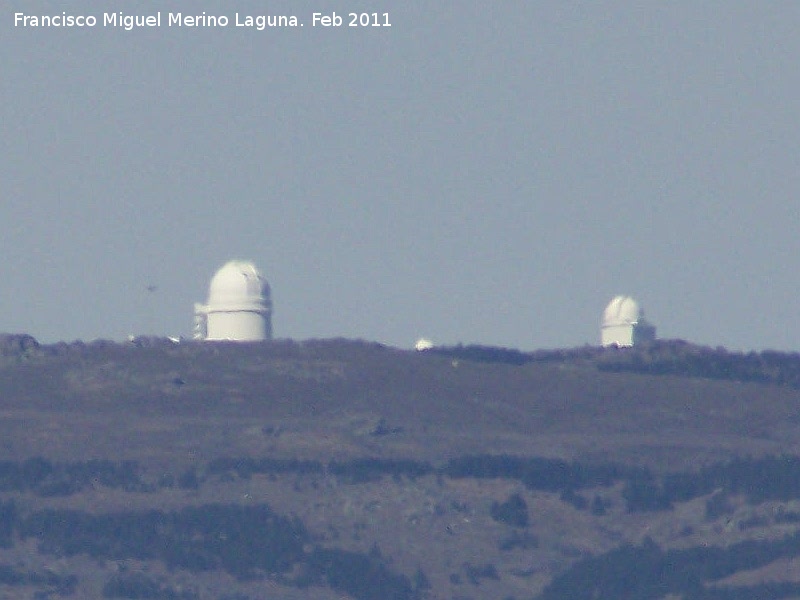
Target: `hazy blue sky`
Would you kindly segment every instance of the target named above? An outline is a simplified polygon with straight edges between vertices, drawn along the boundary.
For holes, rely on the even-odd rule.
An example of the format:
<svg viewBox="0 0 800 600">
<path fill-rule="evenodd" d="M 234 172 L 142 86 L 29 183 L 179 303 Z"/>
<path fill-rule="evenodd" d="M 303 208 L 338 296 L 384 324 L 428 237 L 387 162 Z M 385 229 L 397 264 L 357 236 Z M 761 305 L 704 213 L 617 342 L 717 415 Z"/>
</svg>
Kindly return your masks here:
<svg viewBox="0 0 800 600">
<path fill-rule="evenodd" d="M 60 1 L 6 0 L 0 3 L 0 331 L 27 332 L 44 341 L 124 337 L 131 333 L 190 335 L 194 301 L 204 301 L 211 274 L 231 257 L 253 259 L 273 285 L 275 336 L 298 338 L 344 336 L 408 347 L 422 334 L 440 343 L 486 343 L 530 349 L 598 343 L 600 313 L 613 295 L 624 292 L 639 299 L 661 336 L 738 349 L 800 349 L 800 3 L 725 0 L 654 2 L 359 0 L 341 1 Z M 218 15 L 263 14 L 296 14 L 306 26 L 294 29 L 198 29 L 14 28 L 14 14 L 71 14 L 201 12 Z M 392 28 L 311 28 L 311 12 L 390 12 Z"/>
</svg>

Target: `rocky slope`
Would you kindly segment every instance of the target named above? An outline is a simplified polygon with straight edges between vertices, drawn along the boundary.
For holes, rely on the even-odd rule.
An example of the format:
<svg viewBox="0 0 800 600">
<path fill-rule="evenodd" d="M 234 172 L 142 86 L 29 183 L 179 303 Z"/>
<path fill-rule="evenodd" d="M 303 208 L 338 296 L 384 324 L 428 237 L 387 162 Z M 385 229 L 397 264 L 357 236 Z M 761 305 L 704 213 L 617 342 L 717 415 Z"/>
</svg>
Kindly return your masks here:
<svg viewBox="0 0 800 600">
<path fill-rule="evenodd" d="M 0 586 L 10 597 L 297 598 L 581 598 L 620 598 L 619 581 L 630 598 L 800 598 L 800 541 L 794 539 L 800 520 L 800 465 L 788 457 L 800 454 L 800 393 L 793 381 L 794 355 L 740 356 L 676 346 L 624 351 L 592 349 L 516 355 L 457 348 L 444 352 L 408 352 L 364 342 L 341 340 L 247 344 L 176 343 L 154 339 L 41 346 L 26 336 L 0 338 Z"/>
</svg>

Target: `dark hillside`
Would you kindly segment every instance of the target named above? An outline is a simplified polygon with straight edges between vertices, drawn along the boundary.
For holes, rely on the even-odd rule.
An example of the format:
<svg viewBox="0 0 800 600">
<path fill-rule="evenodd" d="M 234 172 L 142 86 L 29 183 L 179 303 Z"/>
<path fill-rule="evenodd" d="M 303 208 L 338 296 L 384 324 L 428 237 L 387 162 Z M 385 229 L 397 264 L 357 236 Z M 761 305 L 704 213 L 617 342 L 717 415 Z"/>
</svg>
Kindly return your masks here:
<svg viewBox="0 0 800 600">
<path fill-rule="evenodd" d="M 167 452 L 213 459 L 219 448 L 226 454 L 259 455 L 265 451 L 294 457 L 379 455 L 422 458 L 436 462 L 465 453 L 510 453 L 567 458 L 592 458 L 680 467 L 734 455 L 798 452 L 798 391 L 789 386 L 670 375 L 649 375 L 608 368 L 605 351 L 588 361 L 587 350 L 575 350 L 575 358 L 533 360 L 522 365 L 499 364 L 452 358 L 435 353 L 402 351 L 367 343 L 342 340 L 256 344 L 175 344 L 160 340 L 145 340 L 136 345 L 101 342 L 28 348 L 5 354 L 2 385 L 5 415 L 2 431 L 9 457 L 105 458 L 111 454 L 123 459 L 156 460 Z M 271 428 L 281 435 L 264 435 Z"/>
<path fill-rule="evenodd" d="M 800 358 L 793 353 L 736 354 L 667 341 L 635 349 L 586 348 L 531 352 L 471 346 L 412 352 L 351 340 L 278 341 L 248 344 L 183 342 L 146 338 L 123 344 L 104 342 L 40 345 L 30 336 L 0 336 L 0 589 L 21 597 L 286 598 L 578 598 L 575 589 L 595 590 L 593 598 L 618 598 L 617 579 L 633 567 L 640 578 L 637 598 L 786 597 L 800 588 L 800 381 Z M 667 563 L 686 570 L 673 581 L 657 577 Z M 716 570 L 696 569 L 697 559 L 719 565 Z"/>
<path fill-rule="evenodd" d="M 608 347 L 591 347 L 557 350 L 541 350 L 527 353 L 517 350 L 476 345 L 432 348 L 429 352 L 456 358 L 490 363 L 520 365 L 531 363 L 586 364 L 602 371 L 635 373 L 653 375 L 673 375 L 733 381 L 766 383 L 799 388 L 800 384 L 800 353 L 786 353 L 771 351 L 742 353 L 730 352 L 723 348 L 702 347 L 680 340 L 658 340 L 630 348 Z"/>
</svg>

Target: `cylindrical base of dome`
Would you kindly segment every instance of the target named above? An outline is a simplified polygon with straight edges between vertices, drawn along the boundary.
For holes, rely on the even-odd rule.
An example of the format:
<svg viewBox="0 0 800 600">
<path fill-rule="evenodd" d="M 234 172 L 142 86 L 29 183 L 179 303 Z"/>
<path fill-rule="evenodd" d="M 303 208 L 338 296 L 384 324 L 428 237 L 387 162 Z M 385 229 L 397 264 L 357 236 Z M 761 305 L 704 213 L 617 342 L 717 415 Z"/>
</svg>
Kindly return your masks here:
<svg viewBox="0 0 800 600">
<path fill-rule="evenodd" d="M 624 325 L 606 326 L 601 328 L 601 346 L 609 346 L 628 347 L 634 345 L 634 326 L 629 324 Z"/>
<path fill-rule="evenodd" d="M 260 341 L 272 339 L 271 325 L 270 313 L 264 313 L 249 311 L 221 312 L 209 311 L 207 315 L 206 328 L 206 340 Z"/>
</svg>

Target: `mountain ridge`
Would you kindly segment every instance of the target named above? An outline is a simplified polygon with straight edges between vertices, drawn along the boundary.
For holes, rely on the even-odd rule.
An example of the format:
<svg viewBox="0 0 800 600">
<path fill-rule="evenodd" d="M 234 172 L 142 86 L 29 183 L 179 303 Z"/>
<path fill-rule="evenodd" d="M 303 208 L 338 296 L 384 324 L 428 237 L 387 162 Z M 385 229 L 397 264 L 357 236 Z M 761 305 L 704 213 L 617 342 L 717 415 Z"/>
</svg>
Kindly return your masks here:
<svg viewBox="0 0 800 600">
<path fill-rule="evenodd" d="M 800 361 L 794 353 L 730 353 L 669 341 L 632 349 L 589 347 L 528 353 L 473 345 L 411 352 L 360 340 L 282 340 L 246 344 L 139 338 L 126 343 L 104 342 L 41 345 L 29 336 L 0 335 L 0 501 L 10 509 L 0 514 L 9 536 L 0 552 L 0 567 L 8 565 L 8 590 L 81 597 L 260 598 L 266 589 L 285 598 L 384 598 L 389 587 L 398 598 L 557 598 L 572 593 L 585 570 L 598 571 L 596 598 L 614 597 L 618 559 L 638 561 L 642 598 L 722 598 L 716 572 L 690 572 L 691 560 L 681 567 L 697 586 L 683 586 L 679 575 L 665 587 L 650 576 L 677 550 L 707 547 L 732 548 L 729 554 L 707 554 L 737 566 L 721 570 L 743 592 L 770 589 L 768 598 L 792 597 L 800 575 L 800 477 L 800 393 L 793 378 Z M 230 558 L 256 543 L 241 528 L 258 532 L 274 515 L 307 537 L 280 564 Z M 115 522 L 175 523 L 169 531 L 153 528 L 154 543 L 170 545 L 178 554 L 144 553 L 112 536 Z M 73 522 L 98 529 L 98 536 L 66 547 L 55 524 Z M 762 539 L 763 566 L 748 570 L 735 561 L 751 539 Z M 47 579 L 41 570 L 55 558 L 70 579 Z M 763 588 L 779 564 L 784 565 L 778 587 Z M 217 515 L 230 525 L 207 526 L 199 515 Z M 224 546 L 206 537 L 215 531 L 233 542 Z M 258 513 L 240 507 L 263 506 Z"/>
</svg>

